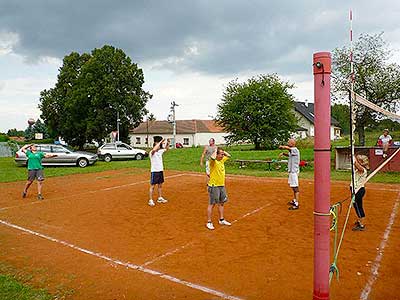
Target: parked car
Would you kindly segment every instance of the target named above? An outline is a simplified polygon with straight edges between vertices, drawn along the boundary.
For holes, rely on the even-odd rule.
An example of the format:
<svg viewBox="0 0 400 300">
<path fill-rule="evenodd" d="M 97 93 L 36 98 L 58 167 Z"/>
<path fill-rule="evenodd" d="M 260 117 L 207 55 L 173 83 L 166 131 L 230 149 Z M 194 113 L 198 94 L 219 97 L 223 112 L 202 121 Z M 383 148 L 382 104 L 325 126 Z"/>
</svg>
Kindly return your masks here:
<svg viewBox="0 0 400 300">
<path fill-rule="evenodd" d="M 52 144 L 37 144 L 36 146 L 37 150 L 46 153 L 52 153 L 57 154 L 57 157 L 49 158 L 45 158 L 41 161 L 44 166 L 48 165 L 57 166 L 67 166 L 74 165 L 83 168 L 89 165 L 93 164 L 98 160 L 98 156 L 92 153 L 80 151 L 76 151 L 71 148 L 67 146 Z M 27 157 L 23 151 L 18 150 L 15 155 L 15 161 L 17 165 L 27 166 Z"/>
<path fill-rule="evenodd" d="M 100 159 L 104 159 L 104 161 L 109 162 L 115 159 L 132 159 L 141 160 L 149 154 L 146 151 L 139 149 L 134 148 L 127 144 L 120 142 L 114 143 L 108 143 L 104 144 L 98 148 L 97 154 Z"/>
</svg>

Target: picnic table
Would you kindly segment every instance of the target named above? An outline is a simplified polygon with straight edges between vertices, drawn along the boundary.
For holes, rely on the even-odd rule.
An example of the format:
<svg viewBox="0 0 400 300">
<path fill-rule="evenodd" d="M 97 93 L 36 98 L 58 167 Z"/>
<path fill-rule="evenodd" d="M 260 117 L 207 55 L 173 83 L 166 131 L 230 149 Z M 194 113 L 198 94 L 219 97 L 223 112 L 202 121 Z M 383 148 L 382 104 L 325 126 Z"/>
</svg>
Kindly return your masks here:
<svg viewBox="0 0 400 300">
<path fill-rule="evenodd" d="M 271 165 L 274 163 L 283 164 L 287 164 L 288 162 L 288 160 L 253 160 L 239 159 L 234 160 L 234 161 L 239 163 L 241 168 L 251 163 L 261 163 L 268 164 L 268 170 L 271 171 Z"/>
</svg>

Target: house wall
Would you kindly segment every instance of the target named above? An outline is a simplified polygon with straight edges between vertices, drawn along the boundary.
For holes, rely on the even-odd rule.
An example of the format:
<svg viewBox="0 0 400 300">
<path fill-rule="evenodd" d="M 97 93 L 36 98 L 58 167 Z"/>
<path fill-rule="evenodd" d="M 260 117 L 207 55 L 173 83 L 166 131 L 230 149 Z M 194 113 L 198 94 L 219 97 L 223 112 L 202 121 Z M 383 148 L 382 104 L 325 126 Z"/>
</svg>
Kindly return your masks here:
<svg viewBox="0 0 400 300">
<path fill-rule="evenodd" d="M 228 133 L 199 133 L 195 134 L 177 134 L 175 143 L 181 143 L 184 147 L 188 147 L 197 146 L 207 145 L 210 138 L 214 138 L 217 144 L 226 144 L 226 141 L 224 137 Z M 134 134 L 130 133 L 130 145 L 134 147 L 146 147 L 148 146 L 146 142 L 147 134 Z M 172 141 L 173 135 L 171 134 L 149 134 L 149 147 L 152 147 L 154 139 L 154 136 L 161 136 L 166 139 L 170 138 Z M 136 142 L 138 137 L 140 139 L 140 143 Z"/>
<path fill-rule="evenodd" d="M 314 125 L 302 115 L 296 111 L 295 112 L 295 116 L 298 121 L 298 126 L 307 129 L 306 137 L 307 136 L 314 136 Z M 304 136 L 304 132 L 300 135 Z"/>
<path fill-rule="evenodd" d="M 197 146 L 201 145 L 200 146 L 208 145 L 210 138 L 214 138 L 217 145 L 225 144 L 227 143 L 225 138 L 228 134 L 224 132 L 219 132 L 221 133 L 198 133 L 196 134 L 195 145 Z"/>
<path fill-rule="evenodd" d="M 307 129 L 306 137 L 311 137 L 315 136 L 315 129 L 314 125 L 299 113 L 296 110 L 295 115 L 298 120 L 298 123 L 299 127 L 303 127 L 303 128 Z M 330 132 L 330 139 L 333 140 L 340 138 L 341 134 L 341 132 L 340 128 L 335 126 L 331 125 Z M 297 134 L 301 136 L 301 138 L 305 137 L 303 132 L 301 133 L 297 132 Z"/>
</svg>

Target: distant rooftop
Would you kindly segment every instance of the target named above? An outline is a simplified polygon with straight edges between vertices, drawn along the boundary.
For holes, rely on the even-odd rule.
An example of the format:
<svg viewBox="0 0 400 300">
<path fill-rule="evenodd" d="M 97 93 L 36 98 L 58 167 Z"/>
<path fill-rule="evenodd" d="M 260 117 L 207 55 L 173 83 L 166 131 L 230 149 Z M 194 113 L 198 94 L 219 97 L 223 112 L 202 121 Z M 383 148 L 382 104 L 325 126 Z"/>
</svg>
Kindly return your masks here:
<svg viewBox="0 0 400 300">
<path fill-rule="evenodd" d="M 314 119 L 314 103 L 310 103 L 306 104 L 305 102 L 297 102 L 296 100 L 295 105 L 295 111 L 299 112 L 302 115 L 308 120 L 312 123 L 314 124 L 315 120 Z M 338 121 L 332 117 L 331 118 L 331 125 L 337 126 L 339 127 L 340 125 Z"/>
<path fill-rule="evenodd" d="M 225 132 L 223 128 L 217 125 L 214 120 L 176 120 L 176 133 L 179 134 L 209 133 L 216 133 Z M 132 133 L 145 134 L 149 133 L 162 134 L 167 134 L 172 133 L 173 129 L 173 125 L 168 121 L 163 120 L 159 121 L 153 121 L 143 122 L 137 127 L 129 131 Z"/>
</svg>

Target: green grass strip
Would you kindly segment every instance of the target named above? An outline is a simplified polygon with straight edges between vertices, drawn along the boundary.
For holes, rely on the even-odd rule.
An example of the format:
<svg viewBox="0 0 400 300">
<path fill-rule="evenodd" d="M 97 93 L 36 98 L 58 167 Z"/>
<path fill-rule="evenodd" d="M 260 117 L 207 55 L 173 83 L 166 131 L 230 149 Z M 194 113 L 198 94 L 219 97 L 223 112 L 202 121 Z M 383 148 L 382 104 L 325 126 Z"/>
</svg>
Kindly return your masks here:
<svg viewBox="0 0 400 300">
<path fill-rule="evenodd" d="M 0 275 L 0 299 L 5 300 L 49 300 L 54 298 L 45 290 L 43 289 L 35 289 L 29 286 L 23 284 L 19 282 L 11 276 L 5 275 Z"/>
</svg>

